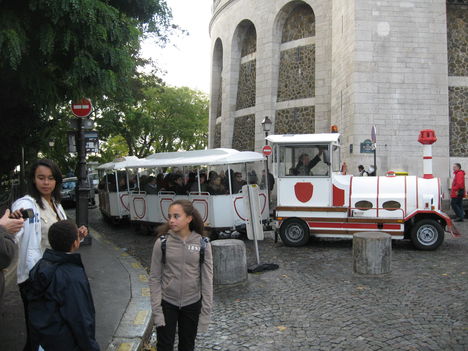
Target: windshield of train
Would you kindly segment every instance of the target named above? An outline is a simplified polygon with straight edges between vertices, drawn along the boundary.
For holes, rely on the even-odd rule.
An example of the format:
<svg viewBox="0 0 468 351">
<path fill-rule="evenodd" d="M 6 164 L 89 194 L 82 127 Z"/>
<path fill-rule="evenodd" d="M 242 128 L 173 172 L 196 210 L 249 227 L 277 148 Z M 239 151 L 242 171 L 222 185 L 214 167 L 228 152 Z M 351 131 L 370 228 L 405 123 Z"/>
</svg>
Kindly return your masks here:
<svg viewBox="0 0 468 351">
<path fill-rule="evenodd" d="M 280 146 L 279 151 L 279 176 L 284 177 L 293 176 L 291 177 L 325 176 L 329 176 L 330 168 L 330 157 L 328 144 L 315 144 L 313 145 L 294 145 Z"/>
</svg>

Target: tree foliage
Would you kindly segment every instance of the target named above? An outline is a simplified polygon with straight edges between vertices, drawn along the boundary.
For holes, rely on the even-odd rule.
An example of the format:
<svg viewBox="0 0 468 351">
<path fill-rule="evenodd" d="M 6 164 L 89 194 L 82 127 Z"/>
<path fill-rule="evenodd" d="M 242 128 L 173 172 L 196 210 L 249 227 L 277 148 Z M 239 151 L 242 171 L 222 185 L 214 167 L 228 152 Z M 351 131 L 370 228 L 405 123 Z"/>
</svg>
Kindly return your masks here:
<svg viewBox="0 0 468 351">
<path fill-rule="evenodd" d="M 48 123 L 48 118 L 57 108 L 77 98 L 88 97 L 97 102 L 105 96 L 109 97 L 121 94 L 127 90 L 135 74 L 137 65 L 142 61 L 138 58 L 139 40 L 146 35 L 152 35 L 158 40 L 164 42 L 171 27 L 171 14 L 164 0 L 21 0 L 0 0 L 0 126 L 5 132 L 3 141 L 11 146 L 11 153 L 0 155 L 0 174 L 5 173 L 17 164 L 22 146 L 32 155 L 48 142 L 37 138 Z"/>
<path fill-rule="evenodd" d="M 105 138 L 119 135 L 123 137 L 127 145 L 129 155 L 144 157 L 152 153 L 185 150 L 202 149 L 207 146 L 208 116 L 208 98 L 204 93 L 184 87 L 170 87 L 162 85 L 155 77 L 144 77 L 140 88 L 135 91 L 133 99 L 124 99 L 119 102 L 113 101 L 102 109 L 102 117 L 98 119 L 100 136 Z"/>
</svg>

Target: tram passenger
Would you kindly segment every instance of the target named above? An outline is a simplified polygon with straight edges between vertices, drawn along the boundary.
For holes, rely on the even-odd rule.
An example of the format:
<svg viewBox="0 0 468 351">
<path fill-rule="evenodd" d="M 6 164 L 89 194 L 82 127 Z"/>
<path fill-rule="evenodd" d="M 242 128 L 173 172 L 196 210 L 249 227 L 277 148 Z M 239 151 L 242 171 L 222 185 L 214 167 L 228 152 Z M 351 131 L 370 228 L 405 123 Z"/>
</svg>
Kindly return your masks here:
<svg viewBox="0 0 468 351">
<path fill-rule="evenodd" d="M 235 172 L 234 175 L 233 183 L 232 188 L 232 193 L 235 194 L 239 193 L 242 189 L 243 186 L 247 184 L 247 182 L 246 181 L 242 179 L 242 173 L 240 172 Z"/>
<path fill-rule="evenodd" d="M 207 192 L 207 185 L 206 181 L 207 177 L 205 173 L 200 173 L 200 188 L 201 192 Z M 198 182 L 196 181 L 191 185 L 190 192 L 198 192 L 199 190 L 198 186 Z"/>
<path fill-rule="evenodd" d="M 193 172 L 189 172 L 188 175 L 187 181 L 185 186 L 186 190 L 186 192 L 190 192 L 190 190 L 193 184 L 197 184 L 197 180 L 196 173 L 192 171 Z"/>
<path fill-rule="evenodd" d="M 221 177 L 219 176 L 212 176 L 207 187 L 207 191 L 212 195 L 222 195 L 226 193 L 226 191 L 222 183 L 221 182 Z"/>
<path fill-rule="evenodd" d="M 157 189 L 156 187 L 157 192 L 166 190 L 167 186 L 166 181 L 165 183 L 165 178 L 163 173 L 158 173 L 156 177 L 156 181 Z"/>
<path fill-rule="evenodd" d="M 184 183 L 183 178 L 181 174 L 173 174 L 171 177 L 171 182 L 168 191 L 172 191 L 173 192 L 177 195 L 186 195 L 186 190 L 184 186 Z"/>
<path fill-rule="evenodd" d="M 188 200 L 179 200 L 172 203 L 168 210 L 168 223 L 159 228 L 158 232 L 165 236 L 156 241 L 153 250 L 151 260 L 151 269 L 149 281 L 153 317 L 157 332 L 157 351 L 172 351 L 174 347 L 176 328 L 178 328 L 178 350 L 189 351 L 194 350 L 197 331 L 206 332 L 210 321 L 213 295 L 213 268 L 211 246 L 207 240 L 203 238 L 204 226 L 203 221 L 199 213 Z"/>
<path fill-rule="evenodd" d="M 146 184 L 144 187 L 145 192 L 148 194 L 157 194 L 157 187 L 156 178 L 153 176 L 149 176 L 147 180 Z"/>
</svg>

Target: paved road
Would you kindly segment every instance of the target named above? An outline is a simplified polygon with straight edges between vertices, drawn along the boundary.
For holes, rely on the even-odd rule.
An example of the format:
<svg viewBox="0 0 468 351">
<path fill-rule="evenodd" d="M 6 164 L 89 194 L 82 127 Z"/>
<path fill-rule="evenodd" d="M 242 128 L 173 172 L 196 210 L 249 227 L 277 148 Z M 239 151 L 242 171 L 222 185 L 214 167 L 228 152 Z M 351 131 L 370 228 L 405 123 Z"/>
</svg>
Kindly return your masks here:
<svg viewBox="0 0 468 351">
<path fill-rule="evenodd" d="M 457 240 L 447 236 L 445 242 L 437 251 L 429 252 L 416 251 L 409 242 L 393 242 L 392 273 L 381 277 L 371 277 L 356 275 L 352 273 L 352 244 L 351 240 L 331 241 L 323 240 L 310 242 L 308 246 L 300 248 L 285 247 L 281 242 L 275 244 L 271 237 L 260 243 L 261 262 L 280 264 L 280 269 L 262 274 L 250 274 L 247 285 L 227 288 L 215 288 L 215 306 L 212 324 L 207 334 L 199 337 L 197 350 L 241 351 L 246 350 L 262 351 L 369 350 L 452 350 L 457 351 L 468 350 L 468 221 L 458 226 L 465 235 Z M 109 229 L 96 212 L 90 215 L 91 225 L 96 227 L 118 246 L 125 247 L 148 268 L 154 237 L 137 235 L 128 226 L 122 225 Z M 249 264 L 256 263 L 252 242 L 247 242 Z"/>
<path fill-rule="evenodd" d="M 435 252 L 415 251 L 409 242 L 393 242 L 392 273 L 382 277 L 369 277 L 352 274 L 352 244 L 350 240 L 332 241 L 311 241 L 308 246 L 300 248 L 289 248 L 268 238 L 259 245 L 262 262 L 279 264 L 281 269 L 261 274 L 250 274 L 248 283 L 242 286 L 215 289 L 215 306 L 212 324 L 208 333 L 199 337 L 197 343 L 197 350 L 252 351 L 385 350 L 449 350 L 460 351 L 468 349 L 468 221 L 459 225 L 464 237 L 455 240 L 447 236 L 445 243 Z M 129 225 L 111 226 L 104 222 L 96 209 L 90 212 L 90 224 L 108 239 L 139 259 L 144 267 L 148 268 L 154 237 L 136 234 Z M 255 263 L 254 244 L 247 242 L 249 264 Z"/>
</svg>

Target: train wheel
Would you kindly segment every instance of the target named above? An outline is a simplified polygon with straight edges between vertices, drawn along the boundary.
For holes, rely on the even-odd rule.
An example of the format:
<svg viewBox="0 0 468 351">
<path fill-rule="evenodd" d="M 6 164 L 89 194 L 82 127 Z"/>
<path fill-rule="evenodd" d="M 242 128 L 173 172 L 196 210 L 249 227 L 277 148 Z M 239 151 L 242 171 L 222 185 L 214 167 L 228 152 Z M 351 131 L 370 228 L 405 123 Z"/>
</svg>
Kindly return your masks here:
<svg viewBox="0 0 468 351">
<path fill-rule="evenodd" d="M 291 246 L 296 247 L 305 245 L 309 241 L 310 235 L 310 231 L 306 223 L 299 219 L 293 218 L 287 220 L 283 222 L 280 228 L 280 235 L 283 242 L 286 246 Z"/>
<path fill-rule="evenodd" d="M 422 250 L 435 250 L 443 243 L 444 239 L 444 231 L 441 225 L 437 221 L 430 219 L 425 219 L 419 221 L 415 223 L 411 231 L 411 240 L 413 244 L 417 249 Z"/>
</svg>

